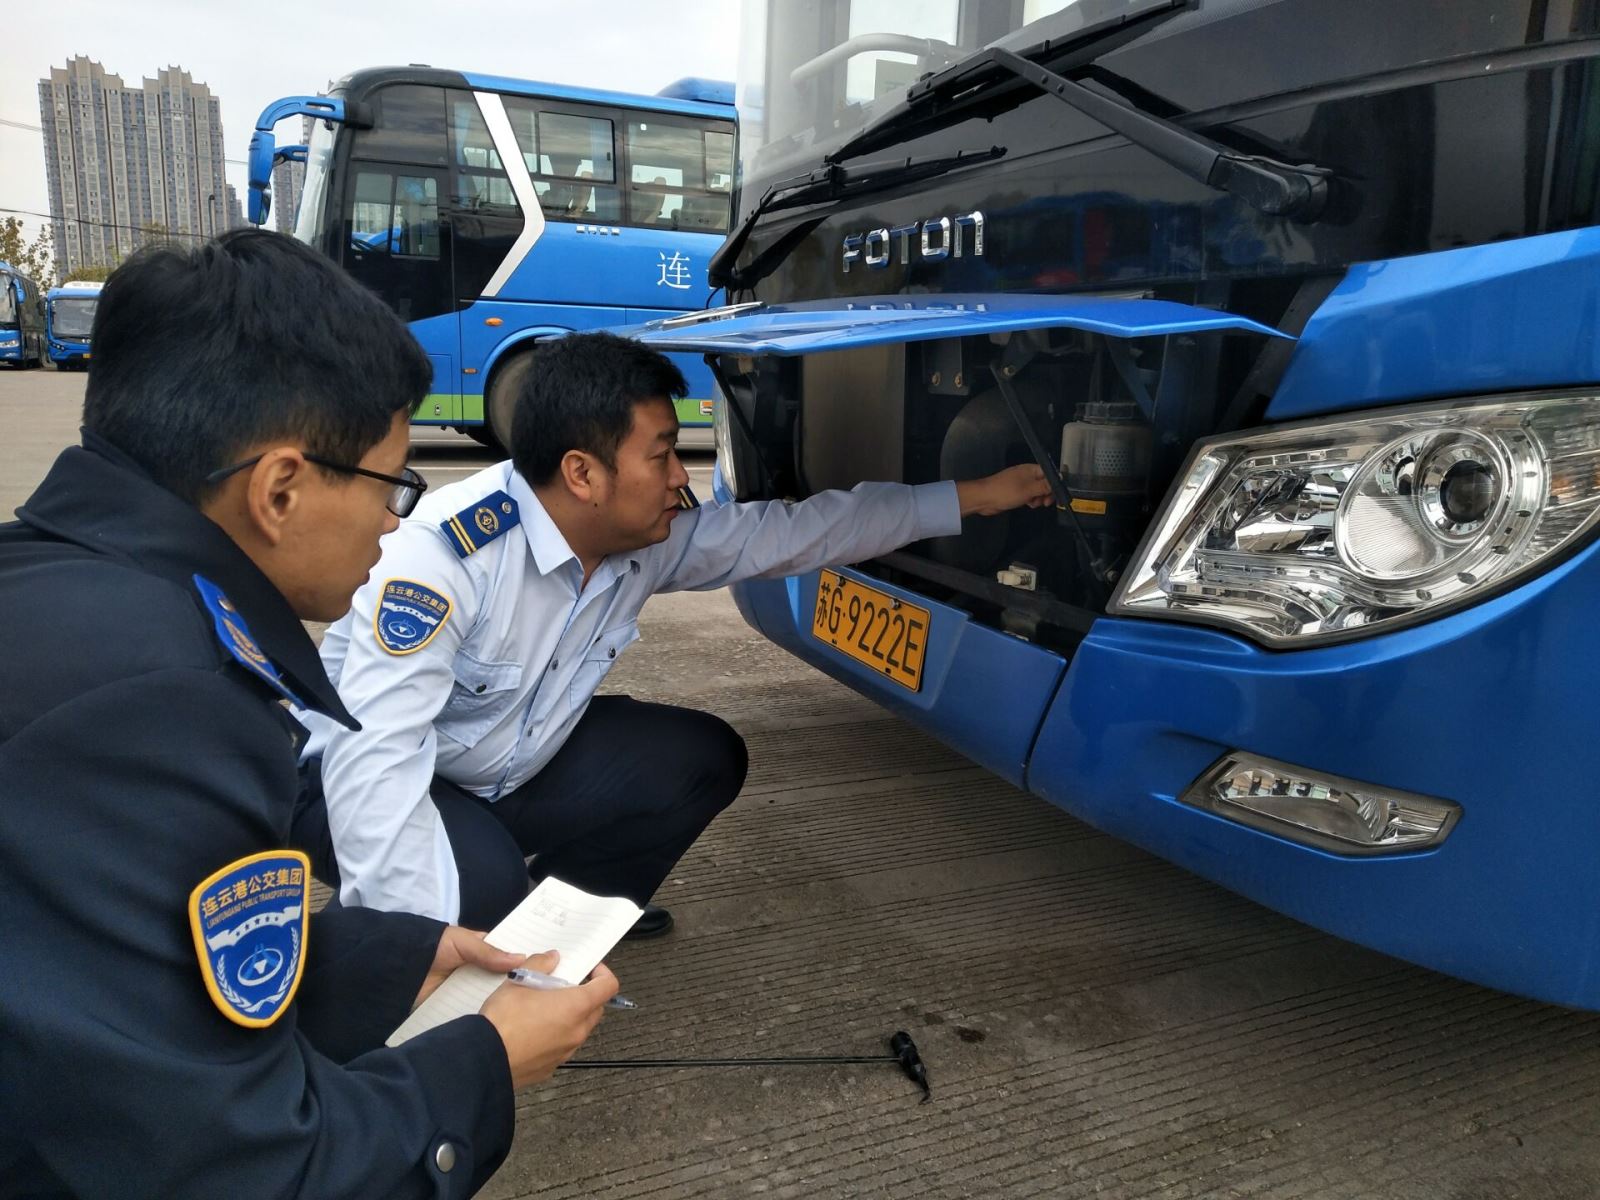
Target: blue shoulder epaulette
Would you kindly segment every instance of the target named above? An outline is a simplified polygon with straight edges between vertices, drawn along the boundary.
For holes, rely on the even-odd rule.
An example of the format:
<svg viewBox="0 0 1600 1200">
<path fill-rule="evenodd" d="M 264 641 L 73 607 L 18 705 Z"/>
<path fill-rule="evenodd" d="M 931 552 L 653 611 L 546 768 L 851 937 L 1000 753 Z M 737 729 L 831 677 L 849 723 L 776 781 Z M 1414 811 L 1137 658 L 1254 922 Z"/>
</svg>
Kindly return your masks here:
<svg viewBox="0 0 1600 1200">
<path fill-rule="evenodd" d="M 496 491 L 438 524 L 446 538 L 459 557 L 464 558 L 475 552 L 518 524 L 519 516 L 516 502 L 504 491 Z"/>
<path fill-rule="evenodd" d="M 285 684 L 277 668 L 255 642 L 242 616 L 217 585 L 196 573 L 192 578 L 213 621 L 216 635 L 235 660 L 299 708 L 307 707 Z"/>
</svg>

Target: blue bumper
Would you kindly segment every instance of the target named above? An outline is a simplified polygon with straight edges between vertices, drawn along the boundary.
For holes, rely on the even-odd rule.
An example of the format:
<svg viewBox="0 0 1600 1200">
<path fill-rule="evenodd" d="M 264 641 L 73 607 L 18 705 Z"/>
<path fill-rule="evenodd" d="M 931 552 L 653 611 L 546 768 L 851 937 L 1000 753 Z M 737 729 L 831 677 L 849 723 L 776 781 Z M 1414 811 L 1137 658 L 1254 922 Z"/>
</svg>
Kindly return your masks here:
<svg viewBox="0 0 1600 1200">
<path fill-rule="evenodd" d="M 1071 661 L 971 621 L 964 614 L 902 589 L 883 589 L 934 611 L 923 685 L 917 694 L 879 677 L 808 635 L 818 576 L 740 584 L 733 590 L 742 613 L 769 638 L 1015 782 L 1097 826 L 1246 896 L 1332 933 L 1451 974 L 1551 1002 L 1600 1010 L 1600 740 L 1590 728 L 1591 696 L 1600 665 L 1592 598 L 1600 594 L 1600 546 L 1595 545 L 1513 592 L 1422 626 L 1349 644 L 1295 652 L 1267 652 L 1233 637 L 1190 626 L 1110 618 L 1098 621 Z M 1342 857 L 1302 846 L 1203 812 L 1176 799 L 1229 749 L 1242 749 L 1344 777 L 1454 800 L 1464 812 L 1446 843 L 1432 852 L 1377 858 Z"/>
</svg>

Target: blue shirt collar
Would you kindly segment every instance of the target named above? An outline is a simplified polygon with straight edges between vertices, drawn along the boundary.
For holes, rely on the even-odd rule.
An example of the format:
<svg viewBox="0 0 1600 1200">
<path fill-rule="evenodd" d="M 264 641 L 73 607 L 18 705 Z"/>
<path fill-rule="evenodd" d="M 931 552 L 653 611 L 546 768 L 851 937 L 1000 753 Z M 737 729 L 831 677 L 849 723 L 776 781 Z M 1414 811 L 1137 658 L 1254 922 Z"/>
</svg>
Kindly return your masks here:
<svg viewBox="0 0 1600 1200">
<path fill-rule="evenodd" d="M 547 575 L 569 562 L 578 562 L 577 557 L 529 484 L 508 462 L 506 490 L 518 506 L 520 525 L 526 538 L 530 552 L 541 575 Z"/>
<path fill-rule="evenodd" d="M 505 489 L 518 506 L 520 522 L 530 550 L 540 574 L 546 576 L 570 562 L 581 566 L 577 557 L 527 481 L 507 462 L 506 467 L 507 480 Z M 637 556 L 629 554 L 609 556 L 599 567 L 590 582 L 590 587 L 607 584 L 625 572 L 637 574 L 641 568 Z"/>
</svg>

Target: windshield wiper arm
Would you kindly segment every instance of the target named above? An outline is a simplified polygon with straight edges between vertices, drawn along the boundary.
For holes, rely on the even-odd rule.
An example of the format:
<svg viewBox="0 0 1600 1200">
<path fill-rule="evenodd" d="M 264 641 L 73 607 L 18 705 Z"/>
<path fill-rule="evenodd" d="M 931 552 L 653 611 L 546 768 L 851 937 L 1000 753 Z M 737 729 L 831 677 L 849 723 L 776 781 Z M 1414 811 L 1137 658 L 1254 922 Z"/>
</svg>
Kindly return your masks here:
<svg viewBox="0 0 1600 1200">
<path fill-rule="evenodd" d="M 1073 81 L 1006 50 L 995 48 L 983 52 L 991 62 L 1100 123 L 1198 182 L 1236 196 L 1265 214 L 1306 221 L 1315 220 L 1326 203 L 1329 171 L 1310 164 L 1286 164 L 1264 156 L 1240 154 L 1186 128 L 1101 95 Z"/>
<path fill-rule="evenodd" d="M 747 288 L 764 277 L 790 250 L 824 219 L 837 202 L 890 187 L 934 177 L 965 166 L 996 160 L 1006 154 L 1006 148 L 992 145 L 989 149 L 920 160 L 908 158 L 846 167 L 830 162 L 811 172 L 775 183 L 711 257 L 706 269 L 712 287 Z M 831 201 L 829 209 L 809 217 L 790 230 L 743 268 L 734 265 L 760 218 L 773 212 Z"/>
<path fill-rule="evenodd" d="M 947 127 L 973 116 L 991 118 L 1027 100 L 1033 89 L 1012 72 L 997 68 L 987 50 L 979 50 L 953 65 L 925 76 L 908 87 L 902 101 L 870 122 L 823 161 L 840 162 Z M 1061 38 L 1045 40 L 1021 50 L 1021 57 L 1066 72 L 1082 69 L 1106 54 L 1149 32 L 1152 28 L 1193 7 L 1194 0 L 1168 0 L 1164 3 L 1129 5 L 1129 13 Z"/>
<path fill-rule="evenodd" d="M 1020 54 L 991 46 L 909 88 L 904 103 L 854 137 L 824 161 L 835 164 L 887 143 L 898 142 L 977 116 L 991 117 L 1021 102 L 1025 93 L 1037 89 L 1082 113 L 1204 185 L 1233 194 L 1263 213 L 1305 221 L 1315 220 L 1326 204 L 1329 170 L 1310 164 L 1287 164 L 1263 155 L 1240 154 L 1176 123 L 1101 94 Z M 1139 32 L 1153 19 L 1163 19 L 1177 10 L 1165 10 L 1138 18 Z M 1089 65 L 1081 54 L 1071 70 Z M 1134 21 L 1114 32 L 1125 33 Z"/>
<path fill-rule="evenodd" d="M 779 181 L 770 186 L 740 224 L 729 235 L 712 255 L 707 265 L 707 278 L 713 289 L 735 285 L 743 286 L 741 273 L 732 267 L 760 218 L 770 212 L 811 202 L 811 197 L 823 198 L 834 187 L 841 168 L 830 164 L 806 174 Z"/>
</svg>

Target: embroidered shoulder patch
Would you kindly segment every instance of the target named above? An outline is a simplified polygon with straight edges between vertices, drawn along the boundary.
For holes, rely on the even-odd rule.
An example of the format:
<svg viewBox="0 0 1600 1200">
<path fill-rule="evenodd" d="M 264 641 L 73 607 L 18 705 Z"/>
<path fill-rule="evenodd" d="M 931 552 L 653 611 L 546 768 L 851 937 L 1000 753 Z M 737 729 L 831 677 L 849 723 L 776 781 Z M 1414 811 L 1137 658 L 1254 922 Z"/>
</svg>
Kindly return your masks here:
<svg viewBox="0 0 1600 1200">
<path fill-rule="evenodd" d="M 374 630 L 380 646 L 389 654 L 399 656 L 413 653 L 423 648 L 444 626 L 452 609 L 451 599 L 418 581 L 397 578 L 386 581 L 374 617 Z"/>
<path fill-rule="evenodd" d="M 193 580 L 213 621 L 216 634 L 224 646 L 241 665 L 267 683 L 298 708 L 307 707 L 285 684 L 277 668 L 256 643 L 243 618 L 221 590 L 207 579 L 196 573 Z"/>
<path fill-rule="evenodd" d="M 519 514 L 516 502 L 505 491 L 496 491 L 438 524 L 447 540 L 459 557 L 465 558 L 491 542 L 519 523 Z"/>
<path fill-rule="evenodd" d="M 296 850 L 273 850 L 238 859 L 208 877 L 190 892 L 188 915 L 204 984 L 215 1005 L 231 1022 L 255 1029 L 273 1024 L 292 1002 L 303 972 L 308 926 L 311 874 L 307 857 Z"/>
</svg>

